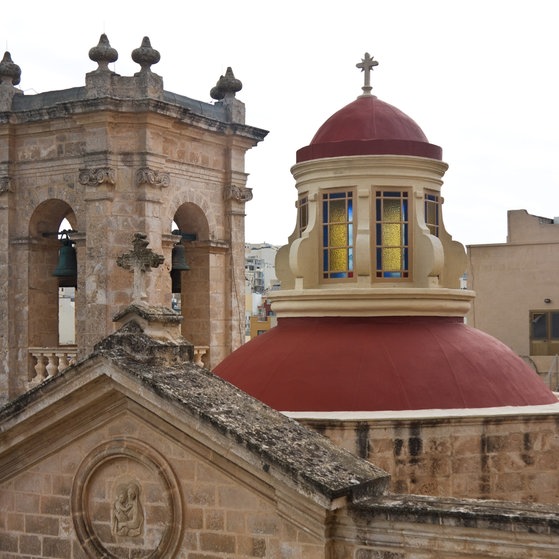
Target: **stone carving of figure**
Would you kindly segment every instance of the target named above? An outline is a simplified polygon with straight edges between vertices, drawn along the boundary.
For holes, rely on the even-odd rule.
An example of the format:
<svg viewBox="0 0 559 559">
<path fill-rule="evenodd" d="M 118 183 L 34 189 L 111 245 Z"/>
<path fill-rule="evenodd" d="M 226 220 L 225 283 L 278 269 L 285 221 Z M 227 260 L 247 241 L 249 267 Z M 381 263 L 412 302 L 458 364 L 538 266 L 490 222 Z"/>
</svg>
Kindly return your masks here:
<svg viewBox="0 0 559 559">
<path fill-rule="evenodd" d="M 117 490 L 117 495 L 113 505 L 112 526 L 113 535 L 122 536 L 128 536 L 132 537 L 141 535 L 143 528 L 143 511 L 140 500 L 140 488 L 138 484 L 134 483 L 128 483 L 130 484 L 120 485 Z"/>
</svg>

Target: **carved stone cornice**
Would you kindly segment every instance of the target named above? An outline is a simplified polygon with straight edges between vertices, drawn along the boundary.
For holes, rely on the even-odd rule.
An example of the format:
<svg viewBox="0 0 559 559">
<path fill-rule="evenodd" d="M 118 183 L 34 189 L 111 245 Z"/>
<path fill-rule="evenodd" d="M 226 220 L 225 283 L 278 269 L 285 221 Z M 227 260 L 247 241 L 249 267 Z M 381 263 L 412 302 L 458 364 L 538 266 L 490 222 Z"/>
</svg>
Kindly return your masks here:
<svg viewBox="0 0 559 559">
<path fill-rule="evenodd" d="M 11 192 L 13 191 L 11 185 L 11 177 L 7 176 L 3 176 L 1 177 L 0 178 L 0 194 L 7 192 Z"/>
<path fill-rule="evenodd" d="M 167 188 L 170 184 L 170 177 L 169 173 L 157 171 L 148 167 L 144 167 L 137 170 L 136 175 L 136 183 L 138 187 L 144 184 L 148 184 L 155 187 Z"/>
<path fill-rule="evenodd" d="M 232 199 L 238 202 L 247 202 L 253 199 L 252 189 L 245 187 L 241 187 L 234 185 L 227 185 L 224 190 L 224 199 L 228 200 Z"/>
<path fill-rule="evenodd" d="M 79 183 L 86 186 L 98 186 L 105 183 L 111 185 L 115 185 L 116 181 L 116 169 L 109 167 L 101 167 L 97 168 L 85 168 L 79 170 Z"/>
</svg>

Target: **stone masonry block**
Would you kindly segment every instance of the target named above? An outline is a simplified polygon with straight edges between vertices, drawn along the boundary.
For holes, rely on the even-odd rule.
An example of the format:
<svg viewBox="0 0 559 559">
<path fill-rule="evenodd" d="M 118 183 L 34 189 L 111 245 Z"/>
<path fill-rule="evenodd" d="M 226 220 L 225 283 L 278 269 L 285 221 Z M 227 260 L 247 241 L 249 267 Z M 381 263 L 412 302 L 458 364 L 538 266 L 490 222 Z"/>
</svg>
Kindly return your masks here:
<svg viewBox="0 0 559 559">
<path fill-rule="evenodd" d="M 224 554 L 232 554 L 236 553 L 236 541 L 234 536 L 220 533 L 200 533 L 200 546 L 202 551 L 206 551 Z"/>
<path fill-rule="evenodd" d="M 64 559 L 70 557 L 71 543 L 67 540 L 61 539 L 59 538 L 45 537 L 43 541 L 43 557 L 48 558 L 57 558 Z"/>
<path fill-rule="evenodd" d="M 41 556 L 41 552 L 42 546 L 41 540 L 38 536 L 32 535 L 28 535 L 22 534 L 19 538 L 19 550 L 22 554 L 26 554 L 32 556 Z"/>
<path fill-rule="evenodd" d="M 40 509 L 41 514 L 53 515 L 60 516 L 65 516 L 70 514 L 70 503 L 69 498 L 57 496 L 47 495 L 48 496 L 41 496 Z"/>
<path fill-rule="evenodd" d="M 59 519 L 56 517 L 50 517 L 46 516 L 29 514 L 30 515 L 26 515 L 25 524 L 26 532 L 29 534 L 33 534 L 57 536 L 59 532 Z"/>
</svg>

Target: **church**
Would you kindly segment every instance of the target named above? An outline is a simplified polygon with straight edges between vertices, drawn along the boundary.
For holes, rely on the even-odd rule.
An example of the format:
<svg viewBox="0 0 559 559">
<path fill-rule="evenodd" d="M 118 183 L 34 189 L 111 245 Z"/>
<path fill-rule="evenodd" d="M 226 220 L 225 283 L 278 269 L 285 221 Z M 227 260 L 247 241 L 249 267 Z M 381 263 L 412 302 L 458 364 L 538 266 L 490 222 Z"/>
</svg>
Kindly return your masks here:
<svg viewBox="0 0 559 559">
<path fill-rule="evenodd" d="M 235 97 L 243 86 L 229 67 L 210 90 L 211 104 L 167 91 L 152 67 L 161 58 L 146 36 L 131 58 L 141 67 L 134 76 L 118 76 L 108 66 L 120 56 L 104 34 L 88 55 L 98 67 L 85 75 L 85 86 L 27 96 L 17 89 L 21 71 L 8 52 L 0 64 L 0 231 L 2 280 L 0 394 L 0 554 L 7 559 L 38 557 L 123 557 L 215 559 L 219 557 L 397 559 L 426 558 L 556 557 L 559 544 L 557 463 L 557 397 L 503 344 L 463 323 L 474 293 L 459 287 L 465 251 L 445 230 L 442 217 L 443 155 L 410 117 L 371 94 L 371 70 L 377 63 L 367 53 L 357 66 L 366 79 L 359 97 L 325 122 L 307 147 L 299 149 L 293 171 L 298 194 L 295 230 L 278 254 L 277 269 L 283 288 L 272 297 L 279 324 L 269 332 L 242 346 L 243 319 L 244 207 L 251 199 L 243 155 L 265 138 L 267 131 L 245 124 L 243 103 Z M 75 290 L 75 343 L 60 343 L 60 289 Z"/>
</svg>

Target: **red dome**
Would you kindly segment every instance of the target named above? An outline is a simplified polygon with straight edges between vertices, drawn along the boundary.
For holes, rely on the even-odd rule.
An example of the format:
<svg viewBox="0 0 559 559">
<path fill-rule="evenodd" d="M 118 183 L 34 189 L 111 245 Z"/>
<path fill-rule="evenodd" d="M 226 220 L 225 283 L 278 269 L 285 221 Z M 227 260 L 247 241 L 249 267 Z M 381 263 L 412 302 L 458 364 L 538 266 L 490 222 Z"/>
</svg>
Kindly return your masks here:
<svg viewBox="0 0 559 559">
<path fill-rule="evenodd" d="M 421 156 L 441 160 L 442 156 L 441 148 L 429 143 L 424 133 L 414 120 L 395 107 L 372 96 L 359 96 L 358 98 L 334 114 L 320 128 L 309 145 L 297 151 L 297 163 L 320 158 L 353 155 L 375 155 L 384 154 Z"/>
<path fill-rule="evenodd" d="M 472 408 L 557 404 L 557 399 L 529 366 L 500 341 L 463 323 L 460 318 L 434 317 L 322 317 L 318 318 L 283 318 L 278 320 L 278 326 L 242 346 L 218 365 L 215 373 L 279 411 L 364 411 Z"/>
</svg>

